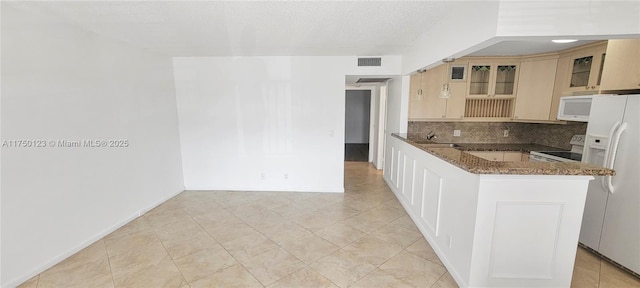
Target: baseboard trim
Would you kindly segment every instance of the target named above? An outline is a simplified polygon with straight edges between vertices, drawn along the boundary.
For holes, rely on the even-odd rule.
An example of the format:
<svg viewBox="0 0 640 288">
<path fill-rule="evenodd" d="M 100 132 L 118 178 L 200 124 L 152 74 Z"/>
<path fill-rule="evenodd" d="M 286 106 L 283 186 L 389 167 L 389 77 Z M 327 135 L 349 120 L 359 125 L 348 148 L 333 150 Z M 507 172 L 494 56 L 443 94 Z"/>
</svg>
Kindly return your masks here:
<svg viewBox="0 0 640 288">
<path fill-rule="evenodd" d="M 175 192 L 148 206 L 140 210 L 129 217 L 106 229 L 94 236 L 82 242 L 78 245 L 59 255 L 32 270 L 28 273 L 22 276 L 8 282 L 3 287 L 15 287 L 25 282 L 59 263 L 104 237 L 125 225 L 141 216 L 146 212 L 151 210 L 179 194 L 185 191 L 183 186 L 183 190 Z"/>
<path fill-rule="evenodd" d="M 235 187 L 192 187 L 184 190 L 193 191 L 222 191 L 245 192 L 283 192 L 306 193 L 344 193 L 344 188 L 330 189 L 315 190 L 299 189 L 292 190 L 286 189 L 262 189 L 264 188 L 257 189 L 254 187 L 241 188 Z"/>
</svg>

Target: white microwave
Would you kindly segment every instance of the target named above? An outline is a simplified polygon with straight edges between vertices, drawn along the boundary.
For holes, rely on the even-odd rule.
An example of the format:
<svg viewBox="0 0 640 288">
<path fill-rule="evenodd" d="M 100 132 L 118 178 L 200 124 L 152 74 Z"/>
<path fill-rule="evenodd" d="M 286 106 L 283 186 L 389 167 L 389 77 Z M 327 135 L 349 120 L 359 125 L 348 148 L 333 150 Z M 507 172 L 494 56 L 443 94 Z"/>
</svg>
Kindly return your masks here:
<svg viewBox="0 0 640 288">
<path fill-rule="evenodd" d="M 591 108 L 592 98 L 597 95 L 589 95 L 587 96 L 565 96 L 560 98 L 560 101 L 557 119 L 560 120 L 573 121 L 588 122 Z"/>
</svg>

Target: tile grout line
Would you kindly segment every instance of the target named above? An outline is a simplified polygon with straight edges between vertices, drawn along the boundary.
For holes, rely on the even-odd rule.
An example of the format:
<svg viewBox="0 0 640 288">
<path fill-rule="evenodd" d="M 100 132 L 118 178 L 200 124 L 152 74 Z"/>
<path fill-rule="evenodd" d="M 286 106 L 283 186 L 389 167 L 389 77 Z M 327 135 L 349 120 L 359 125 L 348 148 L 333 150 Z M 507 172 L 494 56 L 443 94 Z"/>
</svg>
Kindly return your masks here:
<svg viewBox="0 0 640 288">
<path fill-rule="evenodd" d="M 102 239 L 98 241 L 102 241 L 105 251 L 105 253 L 107 256 L 107 260 L 109 265 L 109 269 L 113 286 L 114 288 L 116 287 L 115 282 L 115 278 L 113 274 L 113 269 L 112 269 L 110 256 L 107 248 L 106 247 L 106 241 L 104 240 L 104 236 L 103 239 Z M 39 278 L 38 281 L 39 283 Z M 37 286 L 35 287 L 37 288 Z"/>
<path fill-rule="evenodd" d="M 241 266 L 259 283 L 264 287 L 266 287 L 234 256 L 224 247 L 222 243 L 221 243 L 202 226 L 189 212 L 185 211 L 204 232 L 211 237 L 213 241 L 214 241 L 227 253 L 236 261 L 235 265 L 239 264 Z M 225 267 L 211 273 L 195 279 L 195 281 L 207 277 L 227 268 L 234 266 L 232 264 L 231 266 Z M 236 216 L 230 211 L 226 208 L 221 205 L 216 200 L 212 200 L 218 204 L 222 210 L 224 210 L 240 220 L 244 222 L 243 220 Z M 209 248 L 197 251 L 177 258 L 187 257 L 186 256 L 201 252 L 202 251 L 210 249 Z M 185 277 L 177 264 L 176 266 L 183 276 L 183 278 Z M 191 287 L 191 282 L 185 280 Z M 236 240 L 233 239 L 226 242 Z M 174 262 L 176 261 L 171 257 Z M 240 238 L 242 237 L 237 237 Z"/>
<path fill-rule="evenodd" d="M 182 278 L 182 280 L 190 285 L 188 281 L 186 281 L 186 279 L 183 273 L 175 262 L 175 260 L 171 256 L 164 243 L 165 242 L 161 240 L 156 231 L 156 227 L 155 229 L 154 226 L 149 223 L 153 232 L 155 236 L 162 246 L 170 260 L 171 260 L 176 269 L 180 274 Z M 197 223 L 186 210 L 185 212 L 184 209 L 180 208 L 182 210 Z M 179 221 L 175 222 L 169 223 L 164 223 L 167 224 L 171 224 L 179 222 Z M 179 194 L 175 196 L 173 197 L 175 197 L 179 195 Z M 172 199 L 167 200 L 168 201 Z M 158 225 L 161 226 L 163 225 Z"/>
</svg>

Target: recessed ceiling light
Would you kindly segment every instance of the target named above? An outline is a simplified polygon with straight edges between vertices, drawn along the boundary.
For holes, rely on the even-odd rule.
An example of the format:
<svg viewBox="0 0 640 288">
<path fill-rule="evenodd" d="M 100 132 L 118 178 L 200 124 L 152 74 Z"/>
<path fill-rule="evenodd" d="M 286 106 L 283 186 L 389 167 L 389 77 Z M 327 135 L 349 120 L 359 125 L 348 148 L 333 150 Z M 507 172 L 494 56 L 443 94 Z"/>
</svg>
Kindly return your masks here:
<svg viewBox="0 0 640 288">
<path fill-rule="evenodd" d="M 552 40 L 552 42 L 557 43 L 570 43 L 578 41 L 577 39 L 554 39 L 556 40 Z"/>
</svg>

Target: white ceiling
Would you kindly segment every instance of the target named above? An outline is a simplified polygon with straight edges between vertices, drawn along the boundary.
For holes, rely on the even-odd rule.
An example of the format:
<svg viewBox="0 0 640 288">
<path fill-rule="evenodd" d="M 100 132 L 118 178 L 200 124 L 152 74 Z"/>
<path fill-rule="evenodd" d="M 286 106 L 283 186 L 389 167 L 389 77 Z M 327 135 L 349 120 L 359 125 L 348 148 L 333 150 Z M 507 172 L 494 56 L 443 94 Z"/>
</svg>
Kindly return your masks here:
<svg viewBox="0 0 640 288">
<path fill-rule="evenodd" d="M 372 56 L 398 54 L 411 45 L 429 27 L 445 19 L 445 15 L 465 2 L 427 1 L 260 1 L 255 2 L 239 1 L 135 1 L 45 1 L 41 2 L 14 2 L 10 5 L 53 14 L 87 30 L 152 51 L 173 56 L 226 56 L 265 55 L 364 55 Z"/>
</svg>

